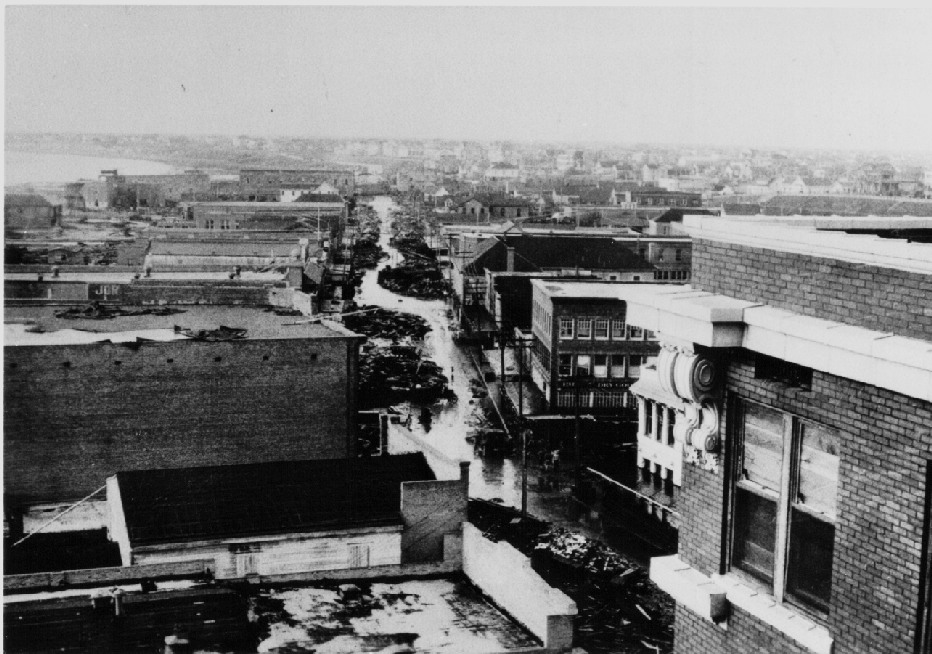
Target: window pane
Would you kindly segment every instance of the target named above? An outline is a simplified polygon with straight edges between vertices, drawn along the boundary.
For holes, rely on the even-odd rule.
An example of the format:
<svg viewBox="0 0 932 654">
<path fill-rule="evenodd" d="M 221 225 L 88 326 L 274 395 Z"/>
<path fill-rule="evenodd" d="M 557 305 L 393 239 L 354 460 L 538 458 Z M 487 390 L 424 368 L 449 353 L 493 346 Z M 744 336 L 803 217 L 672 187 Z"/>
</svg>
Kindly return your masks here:
<svg viewBox="0 0 932 654">
<path fill-rule="evenodd" d="M 623 339 L 625 335 L 625 324 L 624 320 L 613 319 L 611 323 L 612 337 L 614 339 Z"/>
<path fill-rule="evenodd" d="M 784 425 L 785 414 L 751 403 L 744 403 L 744 452 L 742 476 L 751 481 L 775 492 L 780 492 L 783 451 Z"/>
<path fill-rule="evenodd" d="M 572 355 L 568 354 L 559 354 L 559 367 L 558 372 L 559 376 L 570 376 L 572 373 Z"/>
<path fill-rule="evenodd" d="M 589 376 L 590 373 L 591 359 L 589 355 L 577 355 L 576 374 L 578 376 Z"/>
<path fill-rule="evenodd" d="M 560 334 L 560 338 L 573 338 L 573 320 L 570 318 L 560 318 L 559 322 Z"/>
<path fill-rule="evenodd" d="M 741 487 L 737 487 L 735 495 L 735 525 L 733 559 L 733 565 L 769 583 L 773 582 L 774 555 L 775 551 L 777 503 Z"/>
<path fill-rule="evenodd" d="M 628 376 L 633 379 L 639 378 L 640 374 L 641 356 L 637 355 L 631 355 L 629 358 L 629 365 Z"/>
<path fill-rule="evenodd" d="M 577 325 L 578 329 L 577 337 L 581 339 L 591 338 L 591 329 L 592 323 L 591 319 L 580 318 Z"/>
<path fill-rule="evenodd" d="M 791 510 L 790 545 L 788 561 L 787 590 L 793 597 L 827 612 L 831 591 L 833 547 L 834 543 L 834 525 L 797 509 Z"/>
<path fill-rule="evenodd" d="M 797 502 L 834 520 L 837 514 L 837 493 L 839 462 L 840 438 L 838 432 L 821 426 L 801 423 L 802 437 L 799 467 L 799 480 Z"/>
<path fill-rule="evenodd" d="M 624 366 L 624 355 L 612 355 L 610 359 L 611 364 L 610 373 L 610 377 L 621 379 L 625 377 Z"/>
<path fill-rule="evenodd" d="M 597 378 L 606 378 L 608 374 L 607 355 L 594 355 L 593 360 L 593 375 Z"/>
<path fill-rule="evenodd" d="M 595 322 L 595 338 L 600 339 L 608 339 L 609 322 L 607 319 L 597 319 Z"/>
</svg>

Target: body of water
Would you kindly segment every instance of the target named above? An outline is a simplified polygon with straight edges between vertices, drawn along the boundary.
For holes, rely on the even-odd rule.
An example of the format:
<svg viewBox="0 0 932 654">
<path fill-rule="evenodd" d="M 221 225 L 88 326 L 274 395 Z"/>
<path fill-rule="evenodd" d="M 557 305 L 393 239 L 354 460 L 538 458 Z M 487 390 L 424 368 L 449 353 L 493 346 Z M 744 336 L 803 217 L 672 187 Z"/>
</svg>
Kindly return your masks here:
<svg viewBox="0 0 932 654">
<path fill-rule="evenodd" d="M 96 179 L 103 169 L 116 169 L 122 174 L 167 174 L 179 171 L 174 166 L 161 162 L 143 160 L 63 154 L 54 154 L 14 151 L 5 151 L 5 163 L 4 178 L 6 186 L 20 184 L 61 184 L 82 179 Z"/>
</svg>

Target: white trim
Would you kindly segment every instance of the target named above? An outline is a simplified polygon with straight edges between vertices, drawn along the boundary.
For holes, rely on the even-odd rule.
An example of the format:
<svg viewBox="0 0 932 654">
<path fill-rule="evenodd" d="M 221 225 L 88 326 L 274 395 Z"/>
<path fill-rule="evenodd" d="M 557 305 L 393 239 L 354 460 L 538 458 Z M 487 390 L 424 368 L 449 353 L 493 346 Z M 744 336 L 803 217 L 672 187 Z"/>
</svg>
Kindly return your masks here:
<svg viewBox="0 0 932 654">
<path fill-rule="evenodd" d="M 716 622 L 723 620 L 728 615 L 728 605 L 725 589 L 703 574 L 682 561 L 677 555 L 661 557 L 653 557 L 650 562 L 649 578 L 662 590 L 668 594 L 677 602 L 705 619 Z"/>
<path fill-rule="evenodd" d="M 755 618 L 769 625 L 814 654 L 832 654 L 834 641 L 828 629 L 811 621 L 801 613 L 784 604 L 777 604 L 773 597 L 747 585 L 735 575 L 713 575 L 710 581 L 725 590 L 728 602 L 742 609 Z"/>
<path fill-rule="evenodd" d="M 862 328 L 824 319 L 805 316 L 786 310 L 693 290 L 688 286 L 652 290 L 624 288 L 619 292 L 628 304 L 628 321 L 661 334 L 661 340 L 668 342 L 693 343 L 713 348 L 738 347 L 926 401 L 932 401 L 932 342 Z"/>
</svg>

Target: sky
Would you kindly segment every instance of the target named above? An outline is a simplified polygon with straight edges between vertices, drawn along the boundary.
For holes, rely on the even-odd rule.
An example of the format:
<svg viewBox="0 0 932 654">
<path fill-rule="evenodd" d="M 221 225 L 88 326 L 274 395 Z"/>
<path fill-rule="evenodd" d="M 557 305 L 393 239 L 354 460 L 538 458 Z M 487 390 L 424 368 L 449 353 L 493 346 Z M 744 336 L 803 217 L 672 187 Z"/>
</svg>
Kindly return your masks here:
<svg viewBox="0 0 932 654">
<path fill-rule="evenodd" d="M 218 7 L 24 6 L 5 9 L 5 127 L 7 132 L 165 133 L 316 137 L 421 138 L 570 142 L 646 142 L 794 148 L 932 150 L 932 88 L 932 9 L 592 8 L 544 7 Z"/>
</svg>

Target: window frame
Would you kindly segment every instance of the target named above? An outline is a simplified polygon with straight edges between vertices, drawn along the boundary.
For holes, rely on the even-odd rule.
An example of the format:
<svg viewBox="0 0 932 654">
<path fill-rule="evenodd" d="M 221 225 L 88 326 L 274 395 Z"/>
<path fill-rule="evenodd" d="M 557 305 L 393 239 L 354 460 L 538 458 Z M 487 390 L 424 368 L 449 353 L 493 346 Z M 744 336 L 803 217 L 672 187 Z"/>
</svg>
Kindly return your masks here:
<svg viewBox="0 0 932 654">
<path fill-rule="evenodd" d="M 772 406 L 732 394 L 730 400 L 734 408 L 729 414 L 735 423 L 729 430 L 735 441 L 730 468 L 730 498 L 725 570 L 761 588 L 779 604 L 789 605 L 823 619 L 827 617 L 831 606 L 831 585 L 826 599 L 814 598 L 798 588 L 795 592 L 790 589 L 790 580 L 794 572 L 790 570 L 793 535 L 792 529 L 794 510 L 804 514 L 809 518 L 832 526 L 832 546 L 834 551 L 835 538 L 839 521 L 837 510 L 839 482 L 837 476 L 835 482 L 836 515 L 831 516 L 807 506 L 799 497 L 803 441 L 806 425 L 832 432 L 842 441 L 842 434 L 838 429 Z M 772 581 L 766 581 L 740 566 L 735 560 L 739 523 L 736 507 L 739 489 L 776 504 Z M 779 488 L 776 492 L 749 479 L 742 478 L 745 452 L 745 426 L 746 408 L 751 404 L 781 415 L 783 419 L 781 460 L 779 474 Z M 837 455 L 840 464 L 840 449 Z"/>
<path fill-rule="evenodd" d="M 593 339 L 603 341 L 609 340 L 610 334 L 610 320 L 607 318 L 602 318 L 596 317 L 593 322 L 593 329 L 592 327 Z M 599 336 L 599 327 L 600 323 L 604 323 L 604 336 Z"/>
<path fill-rule="evenodd" d="M 590 317 L 578 317 L 576 323 L 576 337 L 580 340 L 591 340 L 593 335 L 593 319 Z M 585 324 L 588 333 L 583 334 Z"/>
<path fill-rule="evenodd" d="M 571 340 L 575 338 L 575 320 L 571 317 L 560 316 L 558 324 L 558 335 L 561 340 Z M 569 325 L 568 333 L 564 335 L 564 322 Z"/>
</svg>

